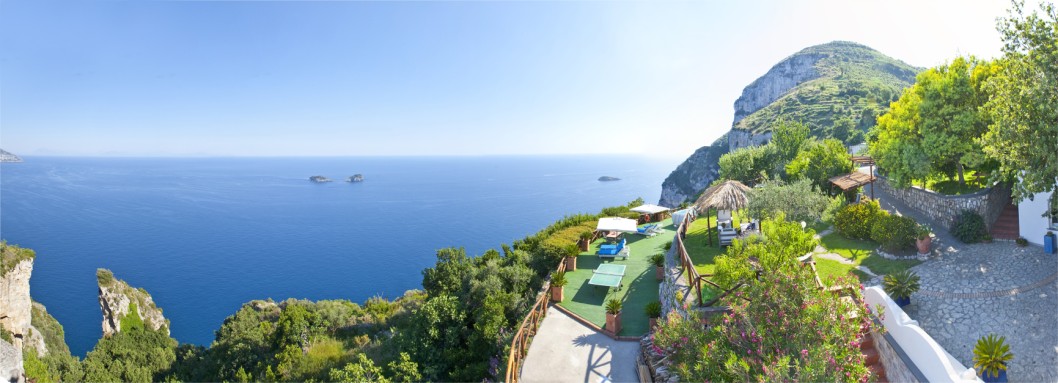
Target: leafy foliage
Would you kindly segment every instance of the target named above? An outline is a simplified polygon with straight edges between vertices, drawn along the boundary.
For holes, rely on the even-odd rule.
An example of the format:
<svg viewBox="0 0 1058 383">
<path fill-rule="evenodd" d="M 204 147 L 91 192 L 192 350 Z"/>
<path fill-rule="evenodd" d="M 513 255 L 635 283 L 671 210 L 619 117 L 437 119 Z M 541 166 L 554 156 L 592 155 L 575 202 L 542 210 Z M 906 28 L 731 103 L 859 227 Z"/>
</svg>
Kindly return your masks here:
<svg viewBox="0 0 1058 383">
<path fill-rule="evenodd" d="M 176 358 L 175 353 L 177 342 L 166 334 L 164 330 L 154 331 L 147 329 L 123 330 L 111 336 L 101 339 L 93 350 L 88 353 L 83 362 L 84 380 L 94 382 L 150 382 L 162 380 L 163 374 L 168 371 Z"/>
<path fill-rule="evenodd" d="M 613 315 L 619 314 L 623 306 L 621 300 L 614 298 L 608 300 L 605 305 L 606 313 Z"/>
<path fill-rule="evenodd" d="M 891 296 L 895 298 L 907 298 L 920 289 L 920 277 L 915 273 L 909 270 L 905 270 L 900 272 L 885 275 L 883 279 L 883 289 Z"/>
<path fill-rule="evenodd" d="M 975 212 L 970 210 L 963 210 L 954 220 L 950 233 L 964 243 L 976 243 L 981 241 L 988 233 L 983 218 Z"/>
<path fill-rule="evenodd" d="M 719 179 L 737 180 L 748 185 L 752 185 L 774 176 L 774 166 L 776 154 L 774 146 L 768 145 L 763 146 L 743 147 L 719 157 Z"/>
<path fill-rule="evenodd" d="M 877 201 L 868 201 L 859 203 L 846 205 L 835 213 L 834 224 L 835 230 L 843 236 L 852 239 L 870 239 L 871 233 L 876 221 L 882 217 L 888 215 L 880 206 Z"/>
<path fill-rule="evenodd" d="M 647 304 L 644 309 L 646 314 L 649 318 L 660 318 L 662 311 L 661 301 L 654 301 Z"/>
<path fill-rule="evenodd" d="M 918 233 L 917 230 L 917 223 L 912 219 L 908 217 L 893 215 L 882 215 L 875 220 L 870 230 L 870 239 L 879 243 L 884 250 L 891 252 L 900 251 L 913 246 Z"/>
<path fill-rule="evenodd" d="M 980 338 L 973 349 L 973 355 L 974 368 L 979 370 L 984 374 L 994 377 L 998 377 L 1000 370 L 1006 370 L 1006 363 L 1013 359 L 1013 355 L 1010 351 L 1010 347 L 1005 342 L 1005 337 L 989 334 L 988 336 Z"/>
<path fill-rule="evenodd" d="M 762 225 L 764 233 L 763 239 L 736 240 L 729 246 L 724 254 L 715 258 L 716 270 L 713 281 L 726 289 L 734 287 L 737 283 L 744 283 L 754 279 L 758 270 L 764 274 L 770 273 L 789 261 L 812 251 L 818 243 L 813 229 L 805 230 L 796 222 L 787 222 L 782 215 L 774 219 L 765 221 Z M 756 259 L 757 266 L 751 266 L 750 258 Z"/>
<path fill-rule="evenodd" d="M 829 179 L 833 177 L 851 172 L 854 168 L 843 143 L 835 139 L 828 139 L 821 141 L 812 141 L 807 144 L 805 149 L 799 152 L 795 158 L 786 165 L 786 173 L 792 179 L 808 179 L 816 186 L 822 189 L 831 187 Z"/>
<path fill-rule="evenodd" d="M 1019 201 L 1036 193 L 1054 190 L 1058 171 L 1058 43 L 1058 10 L 1053 3 L 1040 3 L 1041 13 L 1025 14 L 1023 2 L 1015 2 L 1007 17 L 1000 19 L 998 29 L 1002 36 L 1004 55 L 1000 62 L 1001 67 L 985 86 L 992 96 L 984 106 L 992 122 L 980 141 L 985 152 L 999 162 L 998 173 L 1006 180 L 1015 181 L 1014 196 Z M 1053 193 L 1051 207 L 1058 205 L 1058 193 Z"/>
<path fill-rule="evenodd" d="M 781 228 L 768 236 L 769 241 L 752 244 L 742 249 L 744 253 L 753 253 L 760 258 L 761 278 L 741 278 L 743 270 L 750 269 L 747 258 L 731 254 L 722 257 L 741 265 L 718 266 L 718 273 L 724 274 L 736 271 L 724 279 L 739 279 L 748 283 L 744 288 L 725 299 L 732 313 L 704 321 L 696 312 L 688 318 L 671 314 L 655 333 L 654 350 L 667 354 L 673 369 L 685 381 L 865 381 L 870 375 L 858 346 L 869 326 L 866 308 L 841 299 L 833 293 L 816 287 L 812 270 L 796 261 L 806 243 L 799 224 L 777 221 L 764 226 Z"/>
<path fill-rule="evenodd" d="M 789 220 L 798 221 L 814 222 L 821 218 L 821 214 L 829 203 L 829 198 L 820 192 L 807 180 L 802 180 L 790 183 L 785 183 L 781 181 L 768 181 L 750 191 L 749 203 L 747 208 L 750 216 L 762 219 L 772 219 L 784 214 Z"/>
</svg>

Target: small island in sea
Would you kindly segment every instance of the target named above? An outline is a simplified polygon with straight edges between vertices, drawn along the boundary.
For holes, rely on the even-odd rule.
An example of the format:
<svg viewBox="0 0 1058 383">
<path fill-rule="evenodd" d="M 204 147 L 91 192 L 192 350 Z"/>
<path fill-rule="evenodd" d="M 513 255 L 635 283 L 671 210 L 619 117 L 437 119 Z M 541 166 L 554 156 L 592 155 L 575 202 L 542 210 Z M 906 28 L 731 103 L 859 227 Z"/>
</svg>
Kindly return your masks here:
<svg viewBox="0 0 1058 383">
<path fill-rule="evenodd" d="M 363 182 L 364 178 L 362 174 L 355 174 L 355 175 L 348 177 L 347 182 Z"/>
<path fill-rule="evenodd" d="M 620 178 L 609 176 L 602 176 L 598 178 L 598 181 L 606 182 L 609 181 L 617 181 L 621 180 Z"/>
<path fill-rule="evenodd" d="M 334 181 L 324 176 L 318 175 L 314 175 L 316 176 L 312 176 L 308 179 L 312 182 L 319 183 L 331 182 Z"/>
</svg>

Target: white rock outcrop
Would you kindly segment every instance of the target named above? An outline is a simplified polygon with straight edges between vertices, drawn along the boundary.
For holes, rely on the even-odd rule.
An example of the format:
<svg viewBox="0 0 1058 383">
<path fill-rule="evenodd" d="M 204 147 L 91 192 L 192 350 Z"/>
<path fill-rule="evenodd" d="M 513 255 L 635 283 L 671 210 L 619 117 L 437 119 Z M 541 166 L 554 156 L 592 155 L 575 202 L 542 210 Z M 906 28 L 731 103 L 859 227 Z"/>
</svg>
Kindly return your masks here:
<svg viewBox="0 0 1058 383">
<path fill-rule="evenodd" d="M 163 316 L 162 311 L 154 302 L 151 296 L 144 290 L 130 287 L 126 282 L 116 279 L 109 270 L 99 269 L 97 272 L 99 300 L 103 317 L 102 324 L 103 336 L 110 336 L 121 331 L 121 322 L 131 311 L 131 306 L 134 302 L 137 308 L 136 312 L 146 328 L 153 330 L 163 329 L 169 335 L 169 321 Z"/>
<path fill-rule="evenodd" d="M 42 335 L 32 326 L 32 312 L 33 302 L 30 296 L 30 287 L 29 282 L 33 268 L 33 258 L 19 260 L 17 263 L 0 277 L 0 325 L 13 336 L 13 346 L 20 350 L 27 346 L 34 348 L 40 356 L 47 352 Z"/>
</svg>

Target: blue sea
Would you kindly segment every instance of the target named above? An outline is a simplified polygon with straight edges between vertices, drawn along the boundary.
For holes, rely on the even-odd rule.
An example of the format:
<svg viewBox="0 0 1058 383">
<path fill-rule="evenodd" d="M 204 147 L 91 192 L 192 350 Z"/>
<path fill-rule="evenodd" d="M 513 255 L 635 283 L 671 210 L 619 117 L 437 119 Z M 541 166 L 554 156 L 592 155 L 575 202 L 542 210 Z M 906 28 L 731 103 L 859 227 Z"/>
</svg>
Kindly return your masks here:
<svg viewBox="0 0 1058 383">
<path fill-rule="evenodd" d="M 83 356 L 101 338 L 101 318 L 95 278 L 96 268 L 111 268 L 117 277 L 147 290 L 171 321 L 172 336 L 181 342 L 209 345 L 224 319 L 250 299 L 348 299 L 359 303 L 372 296 L 397 297 L 406 290 L 420 288 L 422 269 L 433 266 L 437 248 L 462 246 L 473 256 L 533 233 L 563 216 L 626 203 L 640 196 L 650 203 L 658 201 L 661 183 L 678 161 L 629 156 L 492 157 L 207 158 L 108 158 L 24 157 L 25 162 L 0 164 L 0 238 L 37 251 L 30 294 L 63 324 L 72 353 Z M 311 175 L 324 175 L 336 182 L 320 184 L 307 181 Z M 345 177 L 364 173 L 364 183 L 346 183 Z M 596 180 L 602 175 L 623 178 L 613 183 Z"/>
</svg>

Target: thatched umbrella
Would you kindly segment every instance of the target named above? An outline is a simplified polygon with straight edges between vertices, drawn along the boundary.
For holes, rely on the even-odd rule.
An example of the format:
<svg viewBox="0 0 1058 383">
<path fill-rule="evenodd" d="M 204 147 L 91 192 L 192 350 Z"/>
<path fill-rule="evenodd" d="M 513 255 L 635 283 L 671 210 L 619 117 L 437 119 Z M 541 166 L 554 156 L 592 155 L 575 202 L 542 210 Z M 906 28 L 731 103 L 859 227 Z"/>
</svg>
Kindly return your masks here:
<svg viewBox="0 0 1058 383">
<path fill-rule="evenodd" d="M 734 211 L 748 207 L 748 198 L 747 193 L 752 189 L 738 181 L 732 180 L 728 180 L 707 189 L 695 203 L 696 209 L 701 213 L 706 215 L 709 221 L 709 209 L 726 210 Z M 712 234 L 711 233 L 711 222 L 706 223 L 710 227 L 708 236 L 711 245 Z"/>
</svg>

